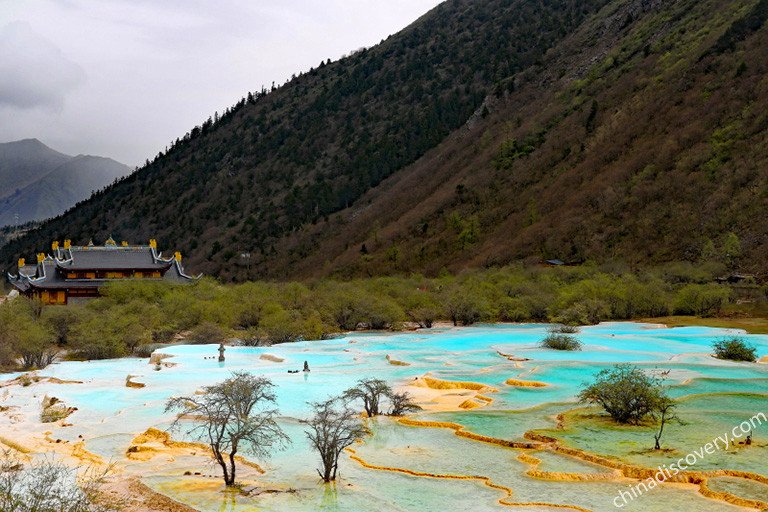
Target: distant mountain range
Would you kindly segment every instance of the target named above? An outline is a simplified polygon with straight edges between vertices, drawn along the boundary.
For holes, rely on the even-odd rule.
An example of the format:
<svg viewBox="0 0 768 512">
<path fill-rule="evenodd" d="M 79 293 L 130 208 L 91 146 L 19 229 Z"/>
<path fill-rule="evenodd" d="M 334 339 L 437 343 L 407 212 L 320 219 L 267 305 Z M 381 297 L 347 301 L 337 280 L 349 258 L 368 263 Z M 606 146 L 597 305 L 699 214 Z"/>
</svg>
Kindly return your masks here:
<svg viewBox="0 0 768 512">
<path fill-rule="evenodd" d="M 233 281 L 259 277 L 359 276 L 419 272 L 430 275 L 521 261 L 609 262 L 637 266 L 673 261 L 719 260 L 764 275 L 768 230 L 768 0 L 447 0 L 399 33 L 336 62 L 325 61 L 281 87 L 250 93 L 220 115 L 201 123 L 134 174 L 1 249 L 0 260 L 9 267 L 60 238 L 79 243 L 113 237 L 131 241 L 158 240 L 185 253 L 187 267 Z"/>
<path fill-rule="evenodd" d="M 79 202 L 89 197 L 94 191 L 99 190 L 131 172 L 128 166 L 104 157 L 85 155 L 71 156 L 55 151 L 36 139 L 25 139 L 19 141 L 0 143 L 0 226 L 19 224 L 47 219 L 61 214 Z"/>
</svg>

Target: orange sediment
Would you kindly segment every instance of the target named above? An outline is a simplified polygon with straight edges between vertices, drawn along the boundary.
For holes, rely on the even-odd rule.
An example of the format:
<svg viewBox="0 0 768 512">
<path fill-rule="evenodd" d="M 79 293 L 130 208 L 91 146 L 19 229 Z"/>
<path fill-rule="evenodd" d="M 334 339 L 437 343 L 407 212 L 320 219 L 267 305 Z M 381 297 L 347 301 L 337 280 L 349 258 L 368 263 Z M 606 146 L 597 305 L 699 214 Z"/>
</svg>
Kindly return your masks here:
<svg viewBox="0 0 768 512">
<path fill-rule="evenodd" d="M 195 442 L 177 441 L 172 439 L 169 433 L 155 428 L 149 428 L 143 433 L 135 437 L 126 452 L 126 457 L 132 460 L 137 460 L 146 461 L 164 452 L 185 451 L 192 451 L 193 456 L 199 451 L 208 456 L 213 456 L 211 448 L 206 444 Z M 238 455 L 234 458 L 238 462 L 255 469 L 260 473 L 266 473 L 258 464 Z"/>
<path fill-rule="evenodd" d="M 29 454 L 33 451 L 29 449 L 18 443 L 14 441 L 0 436 L 0 444 L 21 454 Z"/>
<path fill-rule="evenodd" d="M 488 477 L 480 475 L 470 475 L 442 474 L 416 471 L 404 468 L 376 465 L 369 463 L 357 455 L 355 449 L 347 448 L 346 451 L 350 454 L 350 458 L 366 469 L 399 473 L 415 477 L 441 479 L 458 480 L 470 480 L 479 482 L 490 488 L 501 491 L 505 496 L 496 501 L 503 506 L 522 507 L 533 506 L 575 510 L 582 512 L 592 512 L 587 509 L 576 506 L 546 503 L 540 502 L 517 502 L 511 501 L 513 492 L 511 488 L 495 483 Z"/>
<path fill-rule="evenodd" d="M 768 510 L 768 502 L 757 500 L 743 498 L 724 491 L 714 491 L 708 487 L 708 478 L 704 478 L 699 485 L 699 492 L 704 496 L 708 498 L 727 502 L 739 506 L 753 508 L 760 510 Z"/>
<path fill-rule="evenodd" d="M 477 441 L 510 448 L 527 449 L 534 449 L 540 447 L 539 443 L 522 442 L 506 440 L 483 435 L 465 430 L 464 426 L 456 423 L 432 421 L 415 420 L 410 418 L 398 418 L 398 422 L 404 425 L 417 427 L 436 428 L 445 428 L 453 430 L 455 435 Z"/>
<path fill-rule="evenodd" d="M 64 380 L 54 377 L 41 376 L 30 372 L 21 375 L 13 379 L 0 383 L 0 388 L 10 387 L 15 385 L 26 386 L 33 384 L 40 383 L 63 384 L 83 384 L 83 381 L 68 380 Z"/>
<path fill-rule="evenodd" d="M 613 470 L 611 473 L 580 474 L 538 471 L 537 467 L 542 461 L 529 454 L 520 454 L 517 460 L 532 466 L 526 474 L 534 478 L 558 481 L 589 481 L 614 480 L 624 477 L 641 480 L 655 477 L 657 470 L 626 463 L 619 460 L 594 454 L 583 450 L 562 445 L 558 439 L 532 431 L 526 432 L 523 436 L 531 442 L 511 441 L 478 434 L 467 430 L 461 424 L 449 422 L 417 420 L 405 417 L 398 420 L 402 425 L 430 428 L 447 428 L 453 430 L 455 435 L 473 440 L 510 448 L 532 450 L 546 449 Z M 755 473 L 724 469 L 709 471 L 689 471 L 681 472 L 666 481 L 672 482 L 698 485 L 700 494 L 706 497 L 744 507 L 768 511 L 768 502 L 742 498 L 726 492 L 712 491 L 707 484 L 708 477 L 729 476 L 768 484 L 768 477 Z M 576 510 L 585 510 L 578 507 L 559 506 L 561 508 L 572 508 Z M 557 506 L 546 504 L 529 504 L 541 506 Z"/>
<path fill-rule="evenodd" d="M 711 490 L 707 485 L 708 477 L 729 476 L 768 484 L 768 477 L 755 473 L 732 470 L 723 469 L 708 471 L 683 471 L 664 481 L 698 485 L 700 494 L 706 497 L 723 501 L 739 506 L 764 510 L 768 510 L 768 502 L 742 498 L 726 492 L 719 492 Z M 654 479 L 658 470 L 626 463 L 619 460 L 594 454 L 583 450 L 562 445 L 558 439 L 534 432 L 526 432 L 524 438 L 545 444 L 547 449 L 618 471 L 622 475 L 629 478 L 641 480 Z"/>
<path fill-rule="evenodd" d="M 390 365 L 399 366 L 410 366 L 410 363 L 409 363 L 392 358 L 390 358 L 392 357 L 388 355 L 387 354 L 386 359 Z"/>
<path fill-rule="evenodd" d="M 431 389 L 444 390 L 449 390 L 453 389 L 462 390 L 469 390 L 487 392 L 498 392 L 498 390 L 490 386 L 481 383 L 457 381 L 449 381 L 438 379 L 431 377 L 424 376 L 419 379 L 415 385 L 419 383 L 424 383 L 425 386 Z"/>
<path fill-rule="evenodd" d="M 458 408 L 466 410 L 482 407 L 486 404 L 472 399 L 468 399 L 459 404 Z"/>
<path fill-rule="evenodd" d="M 531 359 L 527 358 L 517 357 L 511 354 L 507 354 L 497 350 L 498 355 L 507 359 L 510 361 L 517 362 L 521 362 L 528 361 Z"/>
<path fill-rule="evenodd" d="M 133 381 L 132 379 L 137 377 L 133 375 L 129 375 L 126 379 L 125 384 L 126 387 L 131 388 L 144 388 L 146 385 L 143 383 Z"/>
<path fill-rule="evenodd" d="M 617 470 L 607 473 L 579 473 L 557 472 L 544 471 L 538 470 L 538 466 L 542 463 L 541 459 L 527 453 L 522 453 L 516 458 L 521 462 L 531 467 L 526 472 L 527 476 L 541 480 L 560 481 L 605 481 L 616 480 L 622 477 L 621 473 Z"/>
<path fill-rule="evenodd" d="M 506 385 L 517 387 L 534 387 L 536 388 L 547 387 L 550 385 L 544 382 L 513 379 L 511 378 L 505 381 Z"/>
</svg>

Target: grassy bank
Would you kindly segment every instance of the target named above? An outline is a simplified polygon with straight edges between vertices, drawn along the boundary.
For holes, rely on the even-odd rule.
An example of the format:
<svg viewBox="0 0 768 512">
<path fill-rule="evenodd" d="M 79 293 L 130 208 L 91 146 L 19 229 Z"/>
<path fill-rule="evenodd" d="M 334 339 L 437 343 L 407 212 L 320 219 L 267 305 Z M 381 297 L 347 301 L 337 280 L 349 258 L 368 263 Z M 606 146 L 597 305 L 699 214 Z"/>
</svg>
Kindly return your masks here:
<svg viewBox="0 0 768 512">
<path fill-rule="evenodd" d="M 706 325 L 743 328 L 751 332 L 768 332 L 768 320 L 742 317 L 765 311 L 766 287 L 753 283 L 736 287 L 712 282 L 720 269 L 679 263 L 638 272 L 591 266 L 565 268 L 515 267 L 481 270 L 432 278 L 419 276 L 385 277 L 347 281 L 321 280 L 305 282 L 253 282 L 227 286 L 208 278 L 192 286 L 173 286 L 161 283 L 130 281 L 115 283 L 105 288 L 103 297 L 78 306 L 48 307 L 20 298 L 0 306 L 0 360 L 6 368 L 22 357 L 24 367 L 44 366 L 54 352 L 64 350 L 76 357 L 93 359 L 148 354 L 156 345 L 182 339 L 192 343 L 214 343 L 236 338 L 247 344 L 268 344 L 329 337 L 337 333 L 359 329 L 396 330 L 414 327 L 430 328 L 438 320 L 466 326 L 479 322 L 553 322 L 583 325 L 609 320 L 647 319 L 671 325 Z"/>
</svg>

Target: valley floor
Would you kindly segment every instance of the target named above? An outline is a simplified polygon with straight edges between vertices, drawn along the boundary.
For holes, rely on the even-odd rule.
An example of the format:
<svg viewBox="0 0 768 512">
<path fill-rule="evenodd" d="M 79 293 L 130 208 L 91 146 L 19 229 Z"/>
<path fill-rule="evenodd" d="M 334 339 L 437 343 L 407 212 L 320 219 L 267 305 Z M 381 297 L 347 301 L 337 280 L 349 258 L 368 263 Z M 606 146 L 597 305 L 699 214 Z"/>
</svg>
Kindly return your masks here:
<svg viewBox="0 0 768 512">
<path fill-rule="evenodd" d="M 538 347 L 547 325 L 535 324 L 441 327 L 402 333 L 351 333 L 341 338 L 261 347 L 228 347 L 224 364 L 216 361 L 217 345 L 176 345 L 161 349 L 167 355 L 159 372 L 143 358 L 60 362 L 36 374 L 39 378 L 24 387 L 13 373 L 0 383 L 0 443 L 28 458 L 51 452 L 68 463 L 114 468 L 105 492 L 131 499 L 126 510 L 145 512 L 234 512 L 297 510 L 472 510 L 615 511 L 614 498 L 652 468 L 679 459 L 756 412 L 768 402 L 768 365 L 718 361 L 709 356 L 712 341 L 739 332 L 722 328 L 692 327 L 667 328 L 662 325 L 618 322 L 582 328 L 578 335 L 584 346 L 581 352 L 563 353 Z M 216 468 L 200 446 L 175 441 L 164 432 L 173 418 L 162 410 L 167 397 L 195 393 L 200 387 L 223 380 L 234 370 L 246 370 L 271 378 L 277 388 L 280 423 L 294 443 L 268 460 L 249 460 L 241 465 L 242 493 L 225 492 Z M 759 510 L 768 506 L 767 425 L 756 427 L 751 447 L 734 446 L 703 459 L 680 482 L 664 484 L 624 507 L 628 511 L 658 512 L 672 509 L 711 512 Z M 404 419 L 380 418 L 367 421 L 372 434 L 346 452 L 340 463 L 341 478 L 334 486 L 321 486 L 314 470 L 318 459 L 306 441 L 300 419 L 308 416 L 307 402 L 338 394 L 362 377 L 377 376 L 414 395 L 425 411 Z M 664 438 L 665 451 L 651 451 L 653 425 L 617 428 L 606 423 L 594 411 L 579 409 L 573 398 L 581 385 L 598 371 L 618 362 L 631 362 L 650 372 L 665 372 L 687 426 L 672 426 Z M 40 423 L 40 402 L 47 394 L 76 409 L 69 417 L 53 423 Z M 743 334 L 762 356 L 768 355 L 768 336 Z M 307 360 L 312 372 L 291 375 L 286 370 L 300 369 Z M 126 387 L 127 375 L 144 387 Z"/>
</svg>

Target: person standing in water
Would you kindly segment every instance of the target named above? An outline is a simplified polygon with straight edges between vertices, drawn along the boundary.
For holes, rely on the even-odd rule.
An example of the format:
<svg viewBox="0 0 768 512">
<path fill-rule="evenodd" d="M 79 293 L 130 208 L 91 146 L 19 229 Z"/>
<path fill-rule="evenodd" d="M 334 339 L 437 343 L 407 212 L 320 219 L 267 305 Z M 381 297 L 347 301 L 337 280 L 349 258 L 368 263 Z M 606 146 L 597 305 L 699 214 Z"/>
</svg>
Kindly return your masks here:
<svg viewBox="0 0 768 512">
<path fill-rule="evenodd" d="M 219 349 L 218 348 L 219 354 L 218 362 L 224 362 L 225 360 L 224 352 L 226 350 L 223 343 L 221 343 Z"/>
<path fill-rule="evenodd" d="M 307 361 L 305 359 L 304 364 L 303 371 L 306 372 L 310 372 L 310 369 Z"/>
</svg>

